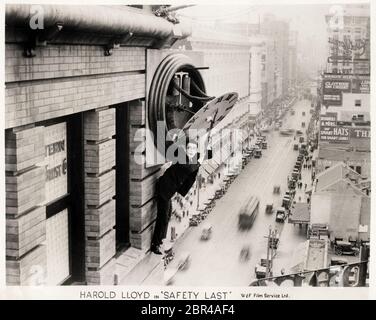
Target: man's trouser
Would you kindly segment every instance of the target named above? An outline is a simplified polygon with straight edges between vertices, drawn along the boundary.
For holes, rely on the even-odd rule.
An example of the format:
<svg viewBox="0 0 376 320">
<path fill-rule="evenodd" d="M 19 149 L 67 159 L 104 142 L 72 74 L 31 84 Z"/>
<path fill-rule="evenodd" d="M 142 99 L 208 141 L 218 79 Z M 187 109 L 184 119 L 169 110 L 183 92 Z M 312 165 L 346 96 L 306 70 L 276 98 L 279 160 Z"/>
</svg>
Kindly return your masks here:
<svg viewBox="0 0 376 320">
<path fill-rule="evenodd" d="M 152 244 L 157 245 L 158 245 L 162 244 L 162 240 L 166 238 L 168 225 L 171 215 L 171 199 L 167 200 L 166 200 L 159 195 L 157 195 L 157 217 L 155 226 L 152 240 Z"/>
</svg>

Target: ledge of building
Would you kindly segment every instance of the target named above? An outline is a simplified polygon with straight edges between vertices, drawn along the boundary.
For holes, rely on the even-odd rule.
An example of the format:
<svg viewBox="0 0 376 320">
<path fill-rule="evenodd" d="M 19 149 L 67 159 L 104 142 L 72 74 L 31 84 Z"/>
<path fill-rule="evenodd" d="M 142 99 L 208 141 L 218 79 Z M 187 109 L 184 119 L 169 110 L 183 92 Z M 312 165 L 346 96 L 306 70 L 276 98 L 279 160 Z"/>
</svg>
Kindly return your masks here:
<svg viewBox="0 0 376 320">
<path fill-rule="evenodd" d="M 145 253 L 144 251 L 131 247 L 119 255 L 116 260 L 116 269 L 115 273 L 118 285 L 162 285 L 163 281 L 163 273 L 164 269 L 162 255 L 154 255 L 149 252 Z"/>
</svg>

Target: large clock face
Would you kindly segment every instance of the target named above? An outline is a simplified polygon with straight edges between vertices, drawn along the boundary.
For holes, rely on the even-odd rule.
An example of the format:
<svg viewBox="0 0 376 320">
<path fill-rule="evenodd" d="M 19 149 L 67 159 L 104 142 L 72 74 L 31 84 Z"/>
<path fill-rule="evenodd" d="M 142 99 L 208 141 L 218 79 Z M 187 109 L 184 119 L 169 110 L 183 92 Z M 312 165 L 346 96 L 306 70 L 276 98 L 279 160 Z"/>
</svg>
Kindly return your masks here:
<svg viewBox="0 0 376 320">
<path fill-rule="evenodd" d="M 205 92 L 205 85 L 200 73 L 188 57 L 180 53 L 175 53 L 166 57 L 159 65 L 154 75 L 150 88 L 148 99 L 148 117 L 149 127 L 156 138 L 157 128 L 164 127 L 166 132 L 175 129 L 182 129 L 191 118 L 209 101 L 213 99 L 207 96 Z"/>
<path fill-rule="evenodd" d="M 211 127 L 213 128 L 226 117 L 227 114 L 231 111 L 238 99 L 238 94 L 234 92 L 230 92 L 232 93 L 227 93 L 212 100 L 206 104 L 194 115 L 187 122 L 183 127 L 183 131 L 186 131 L 194 129 L 203 129 L 207 130 Z M 212 119 L 212 122 L 207 120 Z"/>
</svg>

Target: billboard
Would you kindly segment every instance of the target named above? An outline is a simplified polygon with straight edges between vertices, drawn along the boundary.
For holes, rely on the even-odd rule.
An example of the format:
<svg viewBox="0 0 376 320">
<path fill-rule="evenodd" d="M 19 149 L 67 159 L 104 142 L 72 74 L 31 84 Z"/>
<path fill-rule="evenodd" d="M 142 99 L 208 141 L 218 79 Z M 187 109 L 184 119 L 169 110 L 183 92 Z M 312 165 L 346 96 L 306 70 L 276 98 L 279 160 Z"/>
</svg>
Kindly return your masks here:
<svg viewBox="0 0 376 320">
<path fill-rule="evenodd" d="M 351 128 L 350 134 L 351 138 L 358 139 L 370 139 L 371 137 L 371 132 L 369 128 Z"/>
<path fill-rule="evenodd" d="M 351 81 L 349 80 L 334 80 L 330 79 L 332 80 L 324 80 L 324 94 L 327 93 L 333 93 L 331 92 L 337 93 L 338 91 L 345 92 L 350 92 L 351 90 Z"/>
<path fill-rule="evenodd" d="M 344 126 L 340 125 L 337 121 L 337 113 L 327 113 L 320 116 L 320 141 L 323 141 L 335 143 L 350 143 L 350 139 L 371 139 L 371 133 L 370 128 L 352 127 Z"/>
<path fill-rule="evenodd" d="M 321 141 L 325 141 L 339 143 L 349 143 L 350 137 L 350 128 L 339 126 L 327 126 L 323 127 L 320 127 L 320 139 Z"/>
<path fill-rule="evenodd" d="M 324 75 L 323 86 L 322 85 L 323 95 L 323 105 L 342 106 L 342 93 L 345 92 L 369 94 L 370 92 L 370 81 L 369 76 L 364 77 L 360 76 L 356 76 L 352 75 L 352 78 L 347 75 L 340 75 L 341 78 L 331 75 L 331 78 L 327 78 L 327 75 Z"/>
</svg>

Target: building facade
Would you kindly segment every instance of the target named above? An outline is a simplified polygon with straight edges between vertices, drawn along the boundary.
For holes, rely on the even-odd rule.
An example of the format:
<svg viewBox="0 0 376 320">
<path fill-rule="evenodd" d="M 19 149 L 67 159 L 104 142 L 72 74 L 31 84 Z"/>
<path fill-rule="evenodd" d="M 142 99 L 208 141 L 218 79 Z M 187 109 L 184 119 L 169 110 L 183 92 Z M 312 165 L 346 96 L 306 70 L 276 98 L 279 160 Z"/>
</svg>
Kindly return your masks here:
<svg viewBox="0 0 376 320">
<path fill-rule="evenodd" d="M 172 95 L 163 91 L 176 73 L 183 73 L 198 83 L 201 91 L 214 96 L 233 91 L 239 94 L 239 102 L 222 127 L 227 128 L 244 128 L 249 122 L 249 112 L 257 116 L 261 104 L 260 85 L 252 84 L 252 77 L 260 78 L 256 67 L 261 56 L 248 39 L 213 34 L 204 38 L 194 33 L 190 39 L 190 48 L 173 47 L 176 42 L 192 34 L 191 26 L 183 22 L 175 24 L 154 15 L 154 7 L 105 6 L 75 7 L 51 5 L 33 7 L 29 5 L 6 5 L 6 53 L 5 103 L 6 235 L 6 277 L 8 285 L 49 285 L 72 284 L 105 285 L 138 283 L 153 270 L 163 271 L 163 261 L 149 254 L 150 242 L 156 216 L 155 183 L 166 167 L 159 163 L 147 163 L 148 134 L 155 124 L 161 105 L 153 102 L 153 95 Z M 46 16 L 44 28 L 31 31 L 29 23 L 36 8 Z M 256 73 L 251 77 L 252 64 Z M 156 74 L 161 76 L 161 81 L 156 81 Z M 113 17 L 112 22 L 108 22 L 107 16 Z M 166 126 L 171 124 L 164 118 Z M 221 142 L 216 148 L 223 148 Z"/>
<path fill-rule="evenodd" d="M 328 28 L 327 29 L 329 37 L 327 72 L 331 73 L 348 74 L 370 74 L 370 25 L 369 6 L 365 5 L 344 6 L 343 12 L 339 12 L 340 17 L 337 21 L 334 15 L 327 15 L 326 20 Z"/>
</svg>

